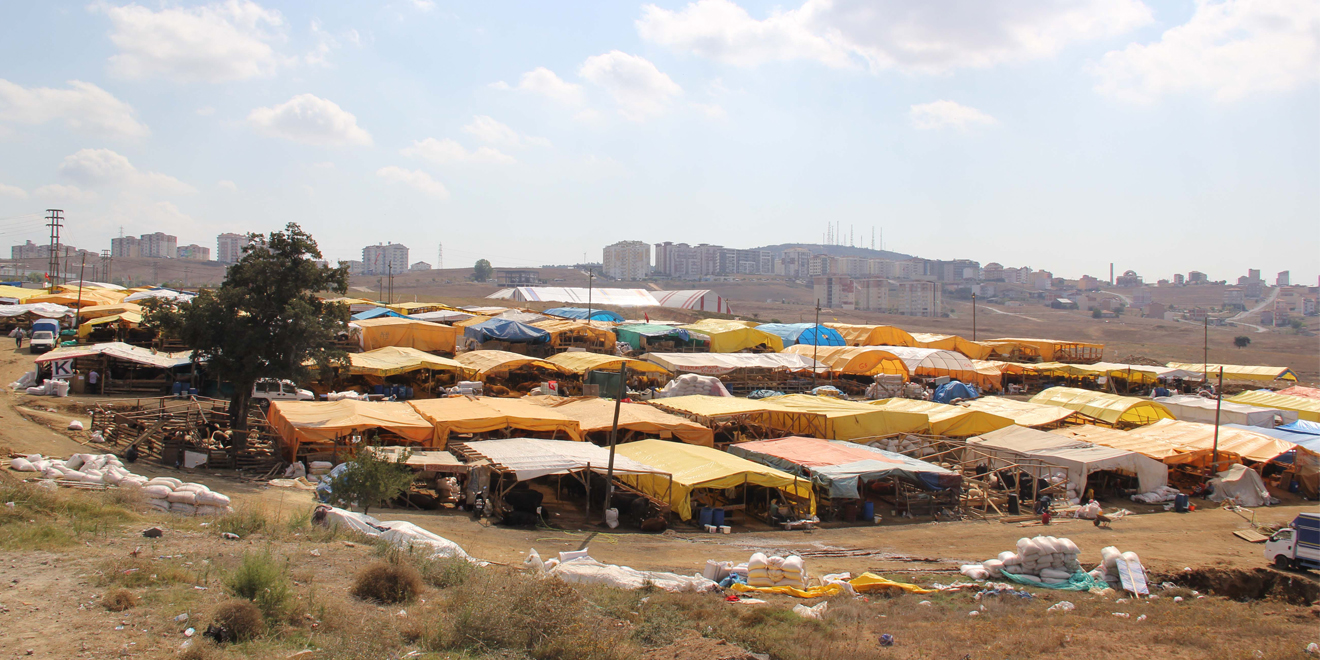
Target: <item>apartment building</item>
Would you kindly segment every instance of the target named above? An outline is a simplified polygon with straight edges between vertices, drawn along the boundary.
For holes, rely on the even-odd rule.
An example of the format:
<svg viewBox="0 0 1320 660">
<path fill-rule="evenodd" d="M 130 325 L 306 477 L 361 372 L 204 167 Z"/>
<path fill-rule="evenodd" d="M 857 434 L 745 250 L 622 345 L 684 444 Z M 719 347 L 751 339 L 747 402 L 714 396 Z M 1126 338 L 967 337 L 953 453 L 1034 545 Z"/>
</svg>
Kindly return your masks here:
<svg viewBox="0 0 1320 660">
<path fill-rule="evenodd" d="M 409 248 L 401 244 L 390 243 L 367 246 L 363 249 L 364 274 L 371 275 L 387 275 L 393 273 L 397 274 L 406 272 L 409 267 Z"/>
<path fill-rule="evenodd" d="M 217 236 L 217 261 L 221 263 L 230 264 L 235 263 L 241 259 L 243 254 L 243 250 L 249 243 L 248 235 L 235 233 L 223 233 Z"/>
<path fill-rule="evenodd" d="M 641 241 L 623 241 L 607 246 L 603 250 L 602 271 L 605 276 L 619 280 L 640 280 L 649 276 L 651 272 L 651 245 Z"/>
<path fill-rule="evenodd" d="M 176 258 L 201 261 L 210 261 L 210 249 L 205 247 L 194 244 L 178 247 L 176 251 Z"/>
</svg>

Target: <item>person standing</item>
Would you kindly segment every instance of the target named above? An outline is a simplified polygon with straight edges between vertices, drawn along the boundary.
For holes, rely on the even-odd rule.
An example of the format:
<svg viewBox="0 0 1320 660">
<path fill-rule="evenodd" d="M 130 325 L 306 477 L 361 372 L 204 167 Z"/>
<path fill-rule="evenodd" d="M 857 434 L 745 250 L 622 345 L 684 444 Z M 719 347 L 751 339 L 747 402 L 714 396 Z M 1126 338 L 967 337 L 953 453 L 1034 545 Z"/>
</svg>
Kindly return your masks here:
<svg viewBox="0 0 1320 660">
<path fill-rule="evenodd" d="M 25 331 L 20 325 L 16 330 L 14 334 L 16 341 L 16 348 L 21 349 L 23 340 L 25 336 Z"/>
</svg>

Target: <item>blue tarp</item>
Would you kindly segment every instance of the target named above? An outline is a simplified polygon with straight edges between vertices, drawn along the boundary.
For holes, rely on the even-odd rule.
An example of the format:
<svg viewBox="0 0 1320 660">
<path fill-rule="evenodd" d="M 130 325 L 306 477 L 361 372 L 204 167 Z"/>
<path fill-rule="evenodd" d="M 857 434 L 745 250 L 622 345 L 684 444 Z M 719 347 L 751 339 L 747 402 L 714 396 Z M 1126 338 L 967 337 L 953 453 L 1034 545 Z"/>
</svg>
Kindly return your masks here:
<svg viewBox="0 0 1320 660">
<path fill-rule="evenodd" d="M 360 312 L 352 316 L 352 320 L 357 321 L 391 316 L 401 318 L 406 318 L 405 316 L 383 307 L 378 307 Z"/>
<path fill-rule="evenodd" d="M 782 339 L 785 348 L 794 344 L 816 345 L 823 346 L 847 346 L 846 342 L 838 331 L 823 325 L 818 326 L 811 323 L 798 323 L 792 324 L 770 323 L 756 326 L 756 329 L 774 334 Z"/>
<path fill-rule="evenodd" d="M 934 402 L 947 404 L 956 399 L 975 399 L 980 396 L 975 387 L 955 380 L 947 383 L 937 388 L 933 397 Z"/>
<path fill-rule="evenodd" d="M 588 314 L 588 309 L 584 308 L 568 307 L 561 307 L 544 310 L 542 313 L 546 315 L 577 320 L 587 320 Z M 617 323 L 621 323 L 625 321 L 624 317 L 612 311 L 596 309 L 590 310 L 590 320 L 595 321 L 601 321 Z"/>
<path fill-rule="evenodd" d="M 516 343 L 548 343 L 550 339 L 550 333 L 539 328 L 508 319 L 496 318 L 465 328 L 464 335 L 465 340 L 474 339 L 479 342 L 483 342 L 495 340 Z"/>
<path fill-rule="evenodd" d="M 1316 453 L 1320 453 L 1320 435 L 1314 435 L 1291 430 L 1284 426 L 1268 428 L 1235 424 L 1223 424 L 1227 428 L 1232 428 L 1261 434 L 1295 444 Z M 1291 459 L 1284 460 L 1284 457 L 1289 455 L 1293 452 L 1289 452 L 1276 459 L 1280 462 L 1291 463 Z"/>
<path fill-rule="evenodd" d="M 1292 432 L 1301 433 L 1320 436 L 1320 422 L 1316 422 L 1305 420 L 1299 420 L 1288 424 L 1280 426 L 1276 428 Z"/>
</svg>

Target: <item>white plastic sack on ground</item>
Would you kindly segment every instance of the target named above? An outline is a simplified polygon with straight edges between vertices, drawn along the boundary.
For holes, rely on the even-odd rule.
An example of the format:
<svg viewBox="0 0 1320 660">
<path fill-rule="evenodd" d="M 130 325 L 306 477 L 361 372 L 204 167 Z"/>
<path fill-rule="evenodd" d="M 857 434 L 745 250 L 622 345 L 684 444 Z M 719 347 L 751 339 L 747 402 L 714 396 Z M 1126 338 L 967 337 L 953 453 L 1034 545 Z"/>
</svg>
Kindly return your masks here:
<svg viewBox="0 0 1320 660">
<path fill-rule="evenodd" d="M 326 513 L 326 525 L 343 525 L 370 537 L 379 538 L 404 549 L 415 548 L 429 551 L 428 558 L 452 557 L 476 562 L 459 545 L 409 522 L 403 521 L 381 521 L 373 517 L 333 507 L 321 507 Z"/>
<path fill-rule="evenodd" d="M 684 576 L 672 573 L 645 571 L 639 571 L 628 567 L 602 563 L 587 556 L 558 564 L 548 571 L 546 575 L 557 577 L 569 583 L 596 584 L 603 584 L 623 589 L 638 589 L 650 585 L 666 591 L 715 591 L 719 589 L 718 584 L 701 576 Z"/>
<path fill-rule="evenodd" d="M 821 619 L 827 610 L 829 601 L 823 601 L 815 605 L 810 607 L 800 604 L 794 606 L 792 610 L 795 613 L 805 618 L 816 619 Z"/>
</svg>

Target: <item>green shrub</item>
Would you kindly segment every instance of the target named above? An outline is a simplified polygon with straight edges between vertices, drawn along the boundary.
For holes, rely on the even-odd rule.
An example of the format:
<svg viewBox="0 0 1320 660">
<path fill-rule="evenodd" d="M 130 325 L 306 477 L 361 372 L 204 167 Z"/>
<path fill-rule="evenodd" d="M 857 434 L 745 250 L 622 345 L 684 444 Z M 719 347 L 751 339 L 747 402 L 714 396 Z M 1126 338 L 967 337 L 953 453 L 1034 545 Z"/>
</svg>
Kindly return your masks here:
<svg viewBox="0 0 1320 660">
<path fill-rule="evenodd" d="M 266 617 L 273 620 L 282 617 L 289 607 L 292 598 L 291 581 L 288 575 L 287 561 L 280 561 L 268 552 L 258 554 L 245 552 L 240 567 L 229 575 L 225 581 L 225 585 L 232 594 L 255 603 Z"/>
</svg>

